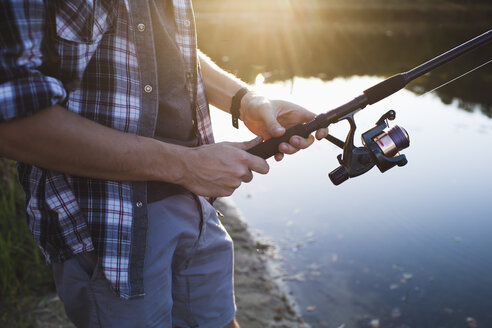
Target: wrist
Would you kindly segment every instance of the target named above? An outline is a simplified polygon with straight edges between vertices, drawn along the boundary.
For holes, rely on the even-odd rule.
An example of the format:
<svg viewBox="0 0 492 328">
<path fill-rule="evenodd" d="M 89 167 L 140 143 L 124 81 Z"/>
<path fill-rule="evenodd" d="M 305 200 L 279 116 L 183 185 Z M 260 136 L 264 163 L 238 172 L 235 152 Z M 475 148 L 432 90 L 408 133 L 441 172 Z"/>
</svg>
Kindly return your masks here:
<svg viewBox="0 0 492 328">
<path fill-rule="evenodd" d="M 259 95 L 253 91 L 250 90 L 242 99 L 241 101 L 240 112 L 240 119 L 244 121 L 246 117 L 256 116 L 252 112 L 252 110 L 261 108 L 270 101 L 269 100 L 269 99 L 263 96 Z"/>
<path fill-rule="evenodd" d="M 190 149 L 186 147 L 167 143 L 152 139 L 155 143 L 156 148 L 149 152 L 152 157 L 147 163 L 146 167 L 147 171 L 150 176 L 148 180 L 151 181 L 160 181 L 178 184 L 183 180 L 185 173 L 187 153 Z"/>
<path fill-rule="evenodd" d="M 241 115 L 240 111 L 242 100 L 249 90 L 245 87 L 241 87 L 235 94 L 232 98 L 231 102 L 230 111 L 232 118 L 232 125 L 236 128 L 238 128 L 238 119 L 239 121 Z"/>
<path fill-rule="evenodd" d="M 239 109 L 239 113 L 240 113 L 239 117 L 242 121 L 245 116 L 247 111 L 247 109 L 250 105 L 254 97 L 256 96 L 253 91 L 249 90 L 251 91 L 247 92 L 241 100 L 240 106 Z"/>
</svg>

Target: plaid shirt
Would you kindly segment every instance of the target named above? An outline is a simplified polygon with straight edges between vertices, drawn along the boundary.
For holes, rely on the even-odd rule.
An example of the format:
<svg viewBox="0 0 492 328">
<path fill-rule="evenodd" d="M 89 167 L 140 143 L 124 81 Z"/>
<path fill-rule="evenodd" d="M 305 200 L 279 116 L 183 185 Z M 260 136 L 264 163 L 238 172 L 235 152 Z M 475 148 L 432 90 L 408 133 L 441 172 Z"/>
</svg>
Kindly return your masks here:
<svg viewBox="0 0 492 328">
<path fill-rule="evenodd" d="M 158 112 L 157 71 L 150 14 L 148 1 L 114 0 L 67 0 L 61 1 L 25 0 L 2 0 L 0 6 L 0 121 L 27 116 L 58 103 L 71 111 L 108 127 L 128 133 L 152 137 Z M 144 295 L 143 271 L 147 224 L 146 182 L 105 181 L 78 177 L 43 169 L 19 162 L 19 177 L 26 194 L 28 223 L 34 237 L 48 261 L 63 261 L 79 253 L 96 250 L 105 275 L 117 294 L 126 299 Z M 196 110 L 196 127 L 201 143 L 213 143 L 208 106 L 197 58 L 195 28 L 191 0 L 172 0 L 177 29 L 176 41 L 185 61 L 188 91 Z"/>
</svg>

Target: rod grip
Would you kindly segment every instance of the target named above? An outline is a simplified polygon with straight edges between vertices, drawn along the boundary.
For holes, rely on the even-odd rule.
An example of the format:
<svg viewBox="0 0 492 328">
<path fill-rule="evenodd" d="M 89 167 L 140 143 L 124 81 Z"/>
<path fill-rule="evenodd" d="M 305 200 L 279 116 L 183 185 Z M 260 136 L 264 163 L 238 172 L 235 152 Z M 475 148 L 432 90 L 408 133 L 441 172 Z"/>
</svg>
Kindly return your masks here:
<svg viewBox="0 0 492 328">
<path fill-rule="evenodd" d="M 247 152 L 260 157 L 266 159 L 279 153 L 279 148 L 280 143 L 284 142 L 288 143 L 290 138 L 295 135 L 307 138 L 311 132 L 313 132 L 312 126 L 308 123 L 302 123 L 294 126 L 286 130 L 283 136 L 271 138 L 247 150 Z"/>
</svg>

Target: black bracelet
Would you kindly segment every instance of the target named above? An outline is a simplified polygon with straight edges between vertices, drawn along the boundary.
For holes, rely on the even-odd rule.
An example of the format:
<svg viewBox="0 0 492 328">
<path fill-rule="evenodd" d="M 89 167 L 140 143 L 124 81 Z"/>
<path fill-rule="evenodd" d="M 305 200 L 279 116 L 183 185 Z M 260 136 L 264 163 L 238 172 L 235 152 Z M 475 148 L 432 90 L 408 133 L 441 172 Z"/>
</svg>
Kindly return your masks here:
<svg viewBox="0 0 492 328">
<path fill-rule="evenodd" d="M 232 97 L 232 101 L 230 109 L 230 112 L 232 116 L 232 125 L 236 128 L 238 128 L 238 120 L 240 115 L 240 111 L 239 110 L 241 105 L 241 101 L 244 95 L 249 91 L 246 87 L 242 87 L 242 88 L 238 90 L 234 96 Z"/>
</svg>

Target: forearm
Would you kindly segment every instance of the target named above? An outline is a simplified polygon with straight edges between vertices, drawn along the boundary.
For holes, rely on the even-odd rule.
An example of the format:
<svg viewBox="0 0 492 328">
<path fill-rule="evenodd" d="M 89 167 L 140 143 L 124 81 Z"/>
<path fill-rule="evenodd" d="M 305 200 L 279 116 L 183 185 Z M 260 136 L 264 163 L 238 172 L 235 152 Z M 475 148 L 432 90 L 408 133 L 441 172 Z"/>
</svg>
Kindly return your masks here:
<svg viewBox="0 0 492 328">
<path fill-rule="evenodd" d="M 48 169 L 80 176 L 111 180 L 137 181 L 150 180 L 160 180 L 174 182 L 181 178 L 180 165 L 180 153 L 183 147 L 163 143 L 156 140 L 121 132 L 104 126 L 84 118 L 58 106 L 53 106 L 31 116 L 0 123 L 0 156 L 28 163 Z"/>
<path fill-rule="evenodd" d="M 232 98 L 240 88 L 245 87 L 248 85 L 231 74 L 226 72 L 215 64 L 207 56 L 200 52 L 199 53 L 199 58 L 205 86 L 207 97 L 210 103 L 214 106 L 228 113 L 231 105 Z"/>
</svg>

